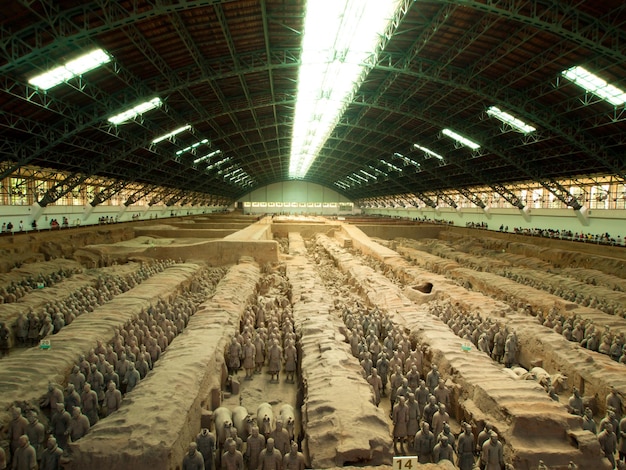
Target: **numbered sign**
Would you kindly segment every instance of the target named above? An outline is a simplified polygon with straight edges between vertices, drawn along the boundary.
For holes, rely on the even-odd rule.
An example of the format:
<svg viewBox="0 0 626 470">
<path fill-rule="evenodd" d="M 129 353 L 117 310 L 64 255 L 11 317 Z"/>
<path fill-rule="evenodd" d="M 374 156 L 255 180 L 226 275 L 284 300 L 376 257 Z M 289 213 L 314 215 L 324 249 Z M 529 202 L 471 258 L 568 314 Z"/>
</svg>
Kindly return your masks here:
<svg viewBox="0 0 626 470">
<path fill-rule="evenodd" d="M 418 460 L 416 456 L 397 456 L 399 457 L 393 456 L 393 470 L 416 470 L 418 467 Z"/>
</svg>

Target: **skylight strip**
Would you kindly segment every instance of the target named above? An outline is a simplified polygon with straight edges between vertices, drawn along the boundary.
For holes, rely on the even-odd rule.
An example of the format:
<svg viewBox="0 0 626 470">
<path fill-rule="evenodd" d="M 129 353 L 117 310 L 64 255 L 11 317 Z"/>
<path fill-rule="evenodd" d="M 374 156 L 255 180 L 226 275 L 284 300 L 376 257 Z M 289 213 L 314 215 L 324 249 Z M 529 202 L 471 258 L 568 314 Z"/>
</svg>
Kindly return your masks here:
<svg viewBox="0 0 626 470">
<path fill-rule="evenodd" d="M 305 177 L 310 167 L 363 80 L 372 64 L 372 58 L 380 49 L 385 31 L 401 0 L 378 0 L 374 2 L 365 2 L 361 0 L 308 0 L 306 7 L 306 13 L 294 120 L 289 173 L 290 178 L 300 179 Z"/>
<path fill-rule="evenodd" d="M 110 55 L 102 49 L 96 49 L 64 64 L 53 69 L 38 75 L 28 80 L 30 84 L 44 90 L 50 89 L 75 77 L 83 74 L 111 61 L 112 59 Z"/>
<path fill-rule="evenodd" d="M 155 97 L 148 101 L 139 104 L 130 109 L 108 118 L 108 121 L 113 124 L 118 125 L 134 118 L 146 112 L 159 107 L 162 105 L 161 98 Z"/>
<path fill-rule="evenodd" d="M 393 155 L 403 160 L 405 163 L 410 164 L 414 166 L 418 167 L 422 166 L 417 162 L 397 152 Z"/>
<path fill-rule="evenodd" d="M 239 175 L 239 174 L 244 171 L 240 168 L 239 168 L 235 170 L 226 175 L 223 176 L 228 177 L 232 180 L 242 175 Z"/>
<path fill-rule="evenodd" d="M 574 66 L 562 72 L 562 75 L 589 92 L 594 94 L 600 98 L 607 101 L 616 106 L 622 105 L 626 103 L 626 92 L 615 86 L 608 83 L 603 79 L 587 70 L 581 66 Z"/>
<path fill-rule="evenodd" d="M 211 152 L 208 154 L 198 158 L 194 160 L 193 164 L 197 164 L 201 162 L 209 159 L 216 155 L 218 155 L 222 153 L 221 150 L 214 150 L 216 151 Z"/>
<path fill-rule="evenodd" d="M 386 177 L 388 176 L 388 174 L 375 167 L 371 165 L 368 165 L 368 167 L 374 171 L 377 174 L 381 175 L 381 174 Z"/>
<path fill-rule="evenodd" d="M 233 164 L 225 168 L 218 171 L 218 174 L 222 175 L 223 174 L 228 172 L 236 168 L 236 164 Z"/>
<path fill-rule="evenodd" d="M 377 180 L 377 177 L 373 175 L 372 175 L 364 170 L 362 169 L 359 170 L 359 171 L 369 177 L 375 180 Z"/>
<path fill-rule="evenodd" d="M 177 151 L 175 155 L 181 155 L 181 154 L 194 149 L 203 144 L 205 144 L 209 143 L 209 139 L 204 138 L 200 141 L 193 144 L 183 149 Z"/>
<path fill-rule="evenodd" d="M 537 129 L 530 125 L 519 119 L 507 112 L 500 110 L 497 106 L 492 106 L 487 110 L 487 114 L 494 117 L 498 119 L 502 122 L 510 126 L 514 129 L 524 134 L 528 134 L 533 132 Z"/>
<path fill-rule="evenodd" d="M 458 143 L 468 147 L 473 150 L 477 150 L 480 146 L 479 144 L 451 130 L 446 128 L 447 129 L 443 129 L 442 133 L 447 136 L 458 142 Z"/>
<path fill-rule="evenodd" d="M 402 172 L 402 169 L 382 159 L 380 159 L 380 162 L 384 164 L 391 169 L 400 172 Z"/>
<path fill-rule="evenodd" d="M 185 125 L 174 130 L 157 138 L 152 141 L 152 144 L 156 144 L 164 140 L 168 139 L 189 129 L 191 129 L 191 125 Z"/>
<path fill-rule="evenodd" d="M 437 153 L 429 149 L 418 144 L 413 144 L 414 148 L 421 150 L 421 151 L 430 156 L 437 158 L 437 159 L 444 160 L 444 157 Z"/>
<path fill-rule="evenodd" d="M 227 157 L 214 163 L 208 166 L 205 170 L 209 170 L 214 168 L 218 168 L 225 163 L 231 160 L 231 157 Z"/>
</svg>

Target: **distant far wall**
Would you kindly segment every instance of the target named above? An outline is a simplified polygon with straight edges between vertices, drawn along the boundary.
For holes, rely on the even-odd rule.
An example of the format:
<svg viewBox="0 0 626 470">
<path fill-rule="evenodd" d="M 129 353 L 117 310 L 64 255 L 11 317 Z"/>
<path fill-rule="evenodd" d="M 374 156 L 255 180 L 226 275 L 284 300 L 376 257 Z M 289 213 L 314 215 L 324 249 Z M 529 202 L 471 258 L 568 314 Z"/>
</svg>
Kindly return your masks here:
<svg viewBox="0 0 626 470">
<path fill-rule="evenodd" d="M 101 205 L 94 207 L 87 205 L 51 205 L 43 208 L 36 204 L 31 205 L 6 205 L 0 206 L 0 224 L 12 222 L 14 231 L 18 231 L 19 221 L 23 222 L 25 231 L 31 230 L 33 220 L 35 220 L 39 229 L 49 228 L 52 219 L 56 219 L 61 225 L 63 217 L 67 217 L 69 226 L 97 225 L 100 218 L 108 218 L 114 221 L 123 222 L 138 220 L 144 220 L 161 219 L 191 215 L 209 214 L 226 210 L 225 206 L 167 206 L 163 205 L 143 206 L 133 206 Z"/>
<path fill-rule="evenodd" d="M 436 225 L 426 224 L 422 225 L 418 224 L 408 225 L 390 225 L 380 224 L 354 223 L 358 228 L 369 237 L 374 238 L 378 238 L 390 240 L 396 238 L 408 238 L 412 239 L 431 238 L 438 238 L 440 231 L 446 228 L 444 225 Z"/>
<path fill-rule="evenodd" d="M 515 228 L 530 229 L 534 228 L 545 229 L 556 229 L 595 234 L 609 233 L 613 238 L 620 234 L 623 239 L 626 235 L 626 210 L 615 210 L 593 209 L 589 210 L 584 213 L 570 209 L 530 209 L 526 212 L 515 209 L 496 209 L 492 208 L 487 212 L 477 208 L 464 208 L 459 211 L 449 208 L 443 208 L 439 210 L 430 209 L 363 209 L 364 214 L 407 218 L 411 219 L 422 218 L 451 222 L 456 226 L 465 226 L 469 223 L 479 224 L 486 223 L 489 229 L 498 230 L 501 225 L 507 227 L 511 232 Z"/>
<path fill-rule="evenodd" d="M 272 184 L 257 189 L 241 198 L 238 203 L 245 214 L 302 214 L 332 216 L 352 215 L 361 213 L 360 208 L 356 207 L 350 200 L 333 189 L 316 184 L 300 181 L 287 181 Z"/>
</svg>

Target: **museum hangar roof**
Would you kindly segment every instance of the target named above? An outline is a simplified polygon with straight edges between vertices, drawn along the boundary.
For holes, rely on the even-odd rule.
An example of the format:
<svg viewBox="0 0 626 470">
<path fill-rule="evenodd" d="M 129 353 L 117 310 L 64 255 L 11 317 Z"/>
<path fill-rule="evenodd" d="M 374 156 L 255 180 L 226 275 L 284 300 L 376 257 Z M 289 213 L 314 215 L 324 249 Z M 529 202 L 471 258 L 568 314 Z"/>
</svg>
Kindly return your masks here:
<svg viewBox="0 0 626 470">
<path fill-rule="evenodd" d="M 62 171 L 65 179 L 41 198 L 44 206 L 94 175 L 117 181 L 101 193 L 103 200 L 131 182 L 149 189 L 160 187 L 218 195 L 232 201 L 264 185 L 290 180 L 290 161 L 306 4 L 303 0 L 229 0 L 15 1 L 3 2 L 0 36 L 0 124 L 2 128 L 1 180 L 28 166 Z M 559 191 L 562 179 L 601 175 L 626 179 L 626 129 L 624 104 L 613 104 L 582 88 L 564 74 L 580 65 L 619 89 L 626 89 L 626 3 L 620 0 L 548 1 L 544 0 L 472 1 L 403 0 L 358 88 L 354 91 L 306 174 L 296 178 L 330 187 L 354 200 L 392 195 L 490 187 L 497 191 L 515 182 L 534 181 Z M 103 49 L 109 60 L 101 66 L 47 90 L 28 82 L 33 76 L 95 49 Z M 107 119 L 150 98 L 160 100 L 156 108 L 118 126 Z M 495 118 L 489 111 L 495 106 L 535 128 L 525 133 Z M 444 133 L 449 128 L 481 145 L 474 150 Z M 182 128 L 180 132 L 154 144 L 155 139 Z"/>
</svg>

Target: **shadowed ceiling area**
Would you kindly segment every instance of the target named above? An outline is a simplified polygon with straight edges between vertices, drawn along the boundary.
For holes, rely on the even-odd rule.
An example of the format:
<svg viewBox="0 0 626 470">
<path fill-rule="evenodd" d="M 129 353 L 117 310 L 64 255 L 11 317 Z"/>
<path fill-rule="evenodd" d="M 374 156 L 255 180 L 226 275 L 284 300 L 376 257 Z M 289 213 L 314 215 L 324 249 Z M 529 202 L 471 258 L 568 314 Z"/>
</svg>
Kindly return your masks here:
<svg viewBox="0 0 626 470">
<path fill-rule="evenodd" d="M 2 3 L 0 38 L 0 129 L 0 180 L 27 166 L 63 171 L 67 176 L 42 196 L 41 204 L 52 203 L 93 175 L 117 180 L 98 197 L 104 200 L 129 183 L 210 194 L 234 200 L 261 186 L 288 180 L 291 143 L 306 2 L 302 0 L 234 0 L 128 1 L 14 0 Z M 562 72 L 579 64 L 616 86 L 626 89 L 626 4 L 620 0 L 549 1 L 545 0 L 473 1 L 404 0 L 382 50 L 303 180 L 331 187 L 352 200 L 409 193 L 420 193 L 458 189 L 472 201 L 472 187 L 487 186 L 516 200 L 504 185 L 521 181 L 536 181 L 571 203 L 569 194 L 558 179 L 588 175 L 612 175 L 626 181 L 626 129 L 624 105 L 611 105 L 564 78 Z M 111 55 L 111 62 L 46 91 L 29 84 L 29 78 L 97 47 Z M 155 96 L 163 105 L 129 122 L 113 126 L 107 118 Z M 538 129 L 529 135 L 517 132 L 485 112 L 492 106 L 500 107 Z M 463 146 L 441 133 L 447 127 L 481 144 L 476 151 Z M 191 128 L 156 144 L 153 140 L 187 124 Z M 437 154 L 441 159 L 420 149 L 416 144 Z"/>
</svg>

